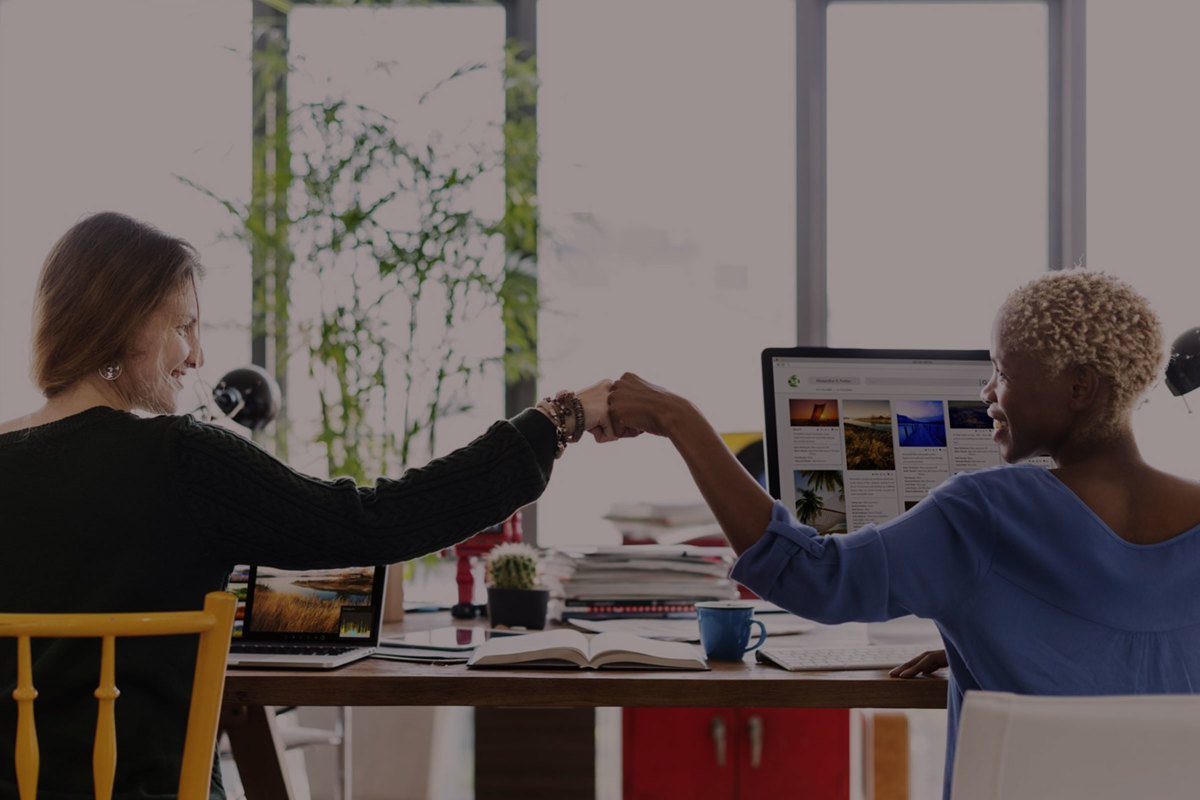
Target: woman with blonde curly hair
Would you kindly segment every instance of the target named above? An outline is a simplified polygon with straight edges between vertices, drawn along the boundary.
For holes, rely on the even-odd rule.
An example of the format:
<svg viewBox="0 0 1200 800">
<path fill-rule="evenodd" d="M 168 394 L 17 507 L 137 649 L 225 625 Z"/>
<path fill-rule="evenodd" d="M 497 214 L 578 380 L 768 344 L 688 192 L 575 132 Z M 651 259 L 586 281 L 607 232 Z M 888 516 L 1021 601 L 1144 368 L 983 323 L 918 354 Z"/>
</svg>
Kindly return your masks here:
<svg viewBox="0 0 1200 800">
<path fill-rule="evenodd" d="M 906 678 L 950 664 L 945 795 L 949 796 L 958 715 L 965 690 L 983 689 L 1032 694 L 1079 695 L 1193 692 L 1200 678 L 1200 484 L 1154 469 L 1140 455 L 1130 424 L 1134 404 L 1160 374 L 1163 345 L 1158 319 L 1144 298 L 1118 279 L 1084 270 L 1047 274 L 1014 291 L 1001 305 L 992 332 L 993 375 L 982 391 L 1005 465 L 951 477 L 905 515 L 840 536 L 820 536 L 770 497 L 738 463 L 698 410 L 689 401 L 628 374 L 612 384 L 609 415 L 618 436 L 647 432 L 668 437 L 675 444 L 739 557 L 731 575 L 763 597 L 797 614 L 823 622 L 878 621 L 912 613 L 936 621 L 946 650 L 925 654 L 891 673 Z M 1034 456 L 1050 456 L 1054 468 L 1016 463 Z"/>
</svg>

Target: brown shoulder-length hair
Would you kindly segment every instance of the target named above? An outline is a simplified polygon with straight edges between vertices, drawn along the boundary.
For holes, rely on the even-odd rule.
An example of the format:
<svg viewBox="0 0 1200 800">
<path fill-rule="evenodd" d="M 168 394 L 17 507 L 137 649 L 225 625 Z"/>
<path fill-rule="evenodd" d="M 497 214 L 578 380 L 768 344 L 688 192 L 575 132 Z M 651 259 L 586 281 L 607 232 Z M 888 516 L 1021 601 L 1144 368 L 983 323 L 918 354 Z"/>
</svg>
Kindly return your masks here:
<svg viewBox="0 0 1200 800">
<path fill-rule="evenodd" d="M 150 225 L 116 212 L 101 212 L 83 219 L 67 231 L 52 248 L 43 265 L 36 290 L 33 314 L 32 378 L 44 396 L 50 399 L 109 362 L 121 363 L 130 355 L 131 343 L 152 312 L 173 293 L 195 283 L 204 274 L 195 249 L 185 240 L 170 236 Z"/>
</svg>

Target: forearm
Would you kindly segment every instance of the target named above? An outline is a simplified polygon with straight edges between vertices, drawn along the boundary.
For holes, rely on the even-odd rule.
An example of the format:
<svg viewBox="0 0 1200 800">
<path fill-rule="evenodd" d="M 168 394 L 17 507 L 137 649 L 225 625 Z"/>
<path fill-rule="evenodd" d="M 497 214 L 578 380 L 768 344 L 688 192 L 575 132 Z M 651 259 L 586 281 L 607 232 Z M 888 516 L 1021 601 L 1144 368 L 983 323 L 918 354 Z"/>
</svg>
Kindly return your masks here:
<svg viewBox="0 0 1200 800">
<path fill-rule="evenodd" d="M 171 500 L 209 552 L 232 563 L 256 563 L 291 569 L 394 563 L 447 547 L 510 515 L 514 510 L 536 499 L 545 488 L 553 455 L 529 440 L 529 428 L 544 441 L 547 424 L 532 410 L 511 422 L 497 423 L 471 443 L 394 479 L 380 478 L 373 487 L 357 486 L 350 480 L 323 481 L 298 473 L 235 434 L 182 419 L 177 427 L 171 471 L 176 496 Z"/>
<path fill-rule="evenodd" d="M 672 406 L 666 418 L 667 435 L 683 459 L 696 484 L 735 551 L 740 554 L 754 544 L 763 535 L 770 520 L 773 500 L 770 496 L 738 461 L 706 419 L 690 402 L 680 398 Z"/>
<path fill-rule="evenodd" d="M 526 409 L 508 420 L 524 437 L 533 451 L 540 470 L 548 482 L 554 465 L 557 442 L 554 424 L 547 416 L 535 409 Z"/>
</svg>

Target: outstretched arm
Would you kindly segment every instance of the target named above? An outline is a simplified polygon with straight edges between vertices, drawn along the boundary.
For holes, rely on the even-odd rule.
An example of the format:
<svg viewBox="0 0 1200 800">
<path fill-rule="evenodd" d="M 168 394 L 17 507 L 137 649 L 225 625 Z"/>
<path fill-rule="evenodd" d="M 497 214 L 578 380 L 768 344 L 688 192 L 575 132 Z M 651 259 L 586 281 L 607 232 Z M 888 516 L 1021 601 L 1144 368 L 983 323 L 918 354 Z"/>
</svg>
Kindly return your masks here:
<svg viewBox="0 0 1200 800">
<path fill-rule="evenodd" d="M 635 436 L 644 432 L 666 437 L 670 440 L 682 457 L 696 484 L 735 551 L 739 554 L 753 545 L 764 533 L 772 515 L 773 499 L 742 466 L 699 410 L 686 399 L 648 382 L 631 373 L 627 373 L 612 384 L 608 399 L 609 415 L 614 435 L 620 437 Z"/>
</svg>

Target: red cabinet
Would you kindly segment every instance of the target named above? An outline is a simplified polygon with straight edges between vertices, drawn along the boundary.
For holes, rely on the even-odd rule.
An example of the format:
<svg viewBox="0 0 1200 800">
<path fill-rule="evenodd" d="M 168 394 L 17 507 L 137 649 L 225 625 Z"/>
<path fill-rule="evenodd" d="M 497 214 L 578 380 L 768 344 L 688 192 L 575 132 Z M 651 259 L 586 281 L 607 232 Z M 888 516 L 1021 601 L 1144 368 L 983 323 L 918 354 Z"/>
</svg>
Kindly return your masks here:
<svg viewBox="0 0 1200 800">
<path fill-rule="evenodd" d="M 660 800 L 685 797 L 689 800 L 761 800 L 772 797 L 849 800 L 849 711 L 840 709 L 645 708 L 629 708 L 623 710 L 623 772 L 625 800 Z"/>
</svg>

